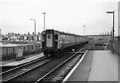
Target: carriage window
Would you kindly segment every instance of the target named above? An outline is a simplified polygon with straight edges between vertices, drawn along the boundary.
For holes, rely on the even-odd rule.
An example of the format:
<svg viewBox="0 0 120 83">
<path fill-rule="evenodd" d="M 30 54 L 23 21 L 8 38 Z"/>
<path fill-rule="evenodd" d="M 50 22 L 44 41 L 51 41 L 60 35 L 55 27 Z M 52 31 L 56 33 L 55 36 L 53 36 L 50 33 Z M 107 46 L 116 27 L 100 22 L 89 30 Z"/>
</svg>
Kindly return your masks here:
<svg viewBox="0 0 120 83">
<path fill-rule="evenodd" d="M 48 39 L 51 39 L 51 34 L 48 34 Z"/>
<path fill-rule="evenodd" d="M 58 39 L 58 36 L 59 35 L 55 34 L 55 39 Z"/>
</svg>

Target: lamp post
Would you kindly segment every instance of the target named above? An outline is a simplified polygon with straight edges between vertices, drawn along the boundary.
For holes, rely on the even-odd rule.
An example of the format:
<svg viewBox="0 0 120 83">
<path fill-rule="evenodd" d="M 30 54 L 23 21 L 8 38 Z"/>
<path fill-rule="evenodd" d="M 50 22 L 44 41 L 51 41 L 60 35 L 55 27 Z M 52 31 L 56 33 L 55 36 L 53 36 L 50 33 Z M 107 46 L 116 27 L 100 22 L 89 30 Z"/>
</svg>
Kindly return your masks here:
<svg viewBox="0 0 120 83">
<path fill-rule="evenodd" d="M 114 17 L 115 11 L 107 11 L 108 14 L 113 14 L 113 22 L 112 35 L 112 50 L 114 54 L 114 48 L 113 50 L 114 46 L 114 19 L 115 21 Z"/>
<path fill-rule="evenodd" d="M 44 26 L 43 30 L 45 30 L 45 16 L 46 12 L 41 13 L 44 14 Z"/>
<path fill-rule="evenodd" d="M 2 41 L 2 39 L 1 28 L 0 29 L 0 41 Z"/>
<path fill-rule="evenodd" d="M 36 42 L 36 19 L 29 19 L 34 21 L 34 36 Z"/>
</svg>

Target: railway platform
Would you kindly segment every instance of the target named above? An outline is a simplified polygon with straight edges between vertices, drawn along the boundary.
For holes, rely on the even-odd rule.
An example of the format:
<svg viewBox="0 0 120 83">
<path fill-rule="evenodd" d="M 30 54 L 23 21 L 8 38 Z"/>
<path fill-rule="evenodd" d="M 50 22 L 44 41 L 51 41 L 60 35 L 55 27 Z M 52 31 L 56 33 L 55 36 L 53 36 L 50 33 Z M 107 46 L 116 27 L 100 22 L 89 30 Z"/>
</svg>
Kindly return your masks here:
<svg viewBox="0 0 120 83">
<path fill-rule="evenodd" d="M 97 50 L 93 51 L 88 51 L 88 52 L 85 56 L 81 63 L 80 62 L 78 66 L 76 63 L 77 67 L 74 67 L 66 77 L 63 81 L 65 82 L 78 81 L 87 81 L 87 83 L 91 83 L 92 80 L 92 82 L 97 81 L 102 81 L 102 83 L 104 83 L 104 81 L 110 81 L 107 83 L 111 82 L 110 83 L 114 81 L 114 83 L 118 83 L 118 57 L 119 59 L 118 55 L 114 54 L 113 54 L 108 50 Z"/>
<path fill-rule="evenodd" d="M 3 61 L 0 62 L 0 67 L 4 67 L 15 66 L 21 65 L 29 62 L 35 60 L 44 56 L 43 53 L 39 53 L 41 54 L 33 54 L 28 56 L 24 56 L 25 59 L 24 59 L 17 61 L 15 59 Z"/>
</svg>

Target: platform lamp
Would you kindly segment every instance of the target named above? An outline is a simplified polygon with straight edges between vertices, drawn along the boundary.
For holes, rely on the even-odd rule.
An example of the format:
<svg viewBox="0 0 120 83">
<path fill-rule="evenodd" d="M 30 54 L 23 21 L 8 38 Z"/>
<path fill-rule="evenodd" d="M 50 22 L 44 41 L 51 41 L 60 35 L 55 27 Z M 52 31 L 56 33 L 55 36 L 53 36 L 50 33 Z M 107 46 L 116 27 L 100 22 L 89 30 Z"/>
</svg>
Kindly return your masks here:
<svg viewBox="0 0 120 83">
<path fill-rule="evenodd" d="M 34 21 L 34 36 L 36 42 L 36 19 L 29 19 Z"/>
<path fill-rule="evenodd" d="M 115 21 L 114 17 L 115 11 L 108 11 L 105 13 L 112 14 L 113 14 L 113 22 L 112 35 L 112 51 L 114 54 L 114 21 Z"/>
<path fill-rule="evenodd" d="M 41 13 L 44 14 L 44 26 L 43 30 L 45 30 L 45 16 L 46 12 Z"/>
<path fill-rule="evenodd" d="M 0 29 L 0 41 L 2 41 L 2 39 L 1 28 Z"/>
</svg>

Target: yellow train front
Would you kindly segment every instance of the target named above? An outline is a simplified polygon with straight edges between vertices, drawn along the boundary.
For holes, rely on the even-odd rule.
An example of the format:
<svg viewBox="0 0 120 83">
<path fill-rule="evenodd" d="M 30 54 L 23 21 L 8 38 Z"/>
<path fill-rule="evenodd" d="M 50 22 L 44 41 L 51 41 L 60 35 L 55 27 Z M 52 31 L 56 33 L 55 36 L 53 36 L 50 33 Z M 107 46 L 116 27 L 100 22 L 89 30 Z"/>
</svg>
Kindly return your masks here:
<svg viewBox="0 0 120 83">
<path fill-rule="evenodd" d="M 67 33 L 51 29 L 46 29 L 48 30 L 44 30 L 41 34 L 42 49 L 43 52 L 46 57 L 53 56 L 58 56 L 62 50 L 65 50 L 63 49 L 68 48 L 75 45 L 81 44 L 87 42 L 88 42 L 88 38 L 83 36 L 75 35 L 76 34 Z"/>
</svg>

